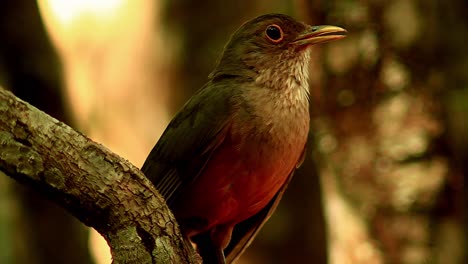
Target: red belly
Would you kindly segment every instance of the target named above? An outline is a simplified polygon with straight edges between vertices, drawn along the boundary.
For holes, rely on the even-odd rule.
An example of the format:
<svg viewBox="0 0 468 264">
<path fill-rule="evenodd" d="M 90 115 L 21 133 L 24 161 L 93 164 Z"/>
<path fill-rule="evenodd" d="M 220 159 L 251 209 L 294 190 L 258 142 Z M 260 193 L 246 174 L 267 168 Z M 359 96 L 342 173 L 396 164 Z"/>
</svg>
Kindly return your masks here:
<svg viewBox="0 0 468 264">
<path fill-rule="evenodd" d="M 269 150 L 267 145 L 256 144 L 257 146 L 232 147 L 232 144 L 222 144 L 214 154 L 202 173 L 188 189 L 175 202 L 173 209 L 176 216 L 180 221 L 182 227 L 189 236 L 204 232 L 215 226 L 224 225 L 232 226 L 254 215 L 267 205 L 283 184 L 296 164 L 299 154 L 279 152 L 275 153 Z"/>
</svg>

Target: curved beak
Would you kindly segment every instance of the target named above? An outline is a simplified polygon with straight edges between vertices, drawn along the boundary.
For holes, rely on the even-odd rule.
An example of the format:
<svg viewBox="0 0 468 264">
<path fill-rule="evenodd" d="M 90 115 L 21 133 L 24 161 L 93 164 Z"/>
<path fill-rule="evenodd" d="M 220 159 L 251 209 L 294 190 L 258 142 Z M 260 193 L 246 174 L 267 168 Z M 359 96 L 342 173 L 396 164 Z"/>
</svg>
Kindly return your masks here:
<svg viewBox="0 0 468 264">
<path fill-rule="evenodd" d="M 328 42 L 337 40 L 341 39 L 345 37 L 347 32 L 346 30 L 340 27 L 328 25 L 323 25 L 319 26 L 312 26 L 310 27 L 296 38 L 292 43 L 300 46 L 307 45 L 311 45 Z"/>
</svg>

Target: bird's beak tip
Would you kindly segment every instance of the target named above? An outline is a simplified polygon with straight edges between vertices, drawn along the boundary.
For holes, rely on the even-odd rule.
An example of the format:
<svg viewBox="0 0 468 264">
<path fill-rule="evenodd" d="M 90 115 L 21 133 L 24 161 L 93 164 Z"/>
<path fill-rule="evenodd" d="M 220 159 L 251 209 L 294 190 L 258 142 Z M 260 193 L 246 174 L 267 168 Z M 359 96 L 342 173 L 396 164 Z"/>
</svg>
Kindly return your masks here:
<svg viewBox="0 0 468 264">
<path fill-rule="evenodd" d="M 338 40 L 346 37 L 347 31 L 346 29 L 337 26 L 325 25 L 319 26 L 313 26 L 309 27 L 306 31 L 298 36 L 293 42 L 294 44 L 303 45 L 311 45 L 328 42 Z"/>
</svg>

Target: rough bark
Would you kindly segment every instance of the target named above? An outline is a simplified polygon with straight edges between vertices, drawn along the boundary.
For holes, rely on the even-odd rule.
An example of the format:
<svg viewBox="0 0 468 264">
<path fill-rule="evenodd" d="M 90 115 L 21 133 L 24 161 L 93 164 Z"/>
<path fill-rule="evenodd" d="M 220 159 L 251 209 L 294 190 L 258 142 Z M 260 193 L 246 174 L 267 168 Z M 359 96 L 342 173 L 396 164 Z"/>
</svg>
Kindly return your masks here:
<svg viewBox="0 0 468 264">
<path fill-rule="evenodd" d="M 89 230 L 75 218 L 60 207 L 26 186 L 22 185 L 7 177 L 1 179 L 0 212 L 0 243 L 5 246 L 0 246 L 0 263 L 7 264 L 46 264 L 91 264 L 95 263 L 88 249 L 89 237 Z M 3 40 L 0 44 L 0 83 L 11 90 L 15 95 L 61 121 L 73 126 L 71 115 L 63 96 L 61 66 L 60 59 L 48 39 L 38 11 L 37 1 L 20 0 L 14 1 L 0 1 L 0 34 Z"/>
<path fill-rule="evenodd" d="M 114 263 L 196 263 L 199 259 L 190 245 L 183 240 L 177 224 L 164 201 L 151 184 L 138 169 L 127 161 L 114 154 L 103 146 L 92 141 L 81 134 L 0 88 L 0 171 L 18 181 L 30 186 L 64 207 L 82 222 L 94 228 L 104 236 L 111 248 Z"/>
</svg>

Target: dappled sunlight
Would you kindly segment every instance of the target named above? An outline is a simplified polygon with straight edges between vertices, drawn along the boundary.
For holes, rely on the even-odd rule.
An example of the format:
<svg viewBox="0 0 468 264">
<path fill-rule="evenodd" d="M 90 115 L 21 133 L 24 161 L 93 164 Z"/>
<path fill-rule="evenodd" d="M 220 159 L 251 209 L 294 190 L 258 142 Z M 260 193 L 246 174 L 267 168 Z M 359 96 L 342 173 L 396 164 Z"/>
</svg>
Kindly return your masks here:
<svg viewBox="0 0 468 264">
<path fill-rule="evenodd" d="M 66 1 L 62 0 L 39 0 L 43 9 L 47 4 L 50 8 L 51 12 L 46 15 L 56 16 L 57 20 L 63 24 L 68 25 L 73 23 L 81 17 L 87 17 L 85 16 L 95 17 L 102 20 L 102 18 L 109 18 L 111 19 L 116 17 L 115 14 L 124 4 L 124 0 L 103 0 L 99 1 L 89 0 L 70 0 Z"/>
<path fill-rule="evenodd" d="M 167 93 L 168 77 L 162 73 L 161 63 L 164 59 L 160 51 L 160 41 L 154 34 L 159 32 L 156 22 L 158 10 L 153 1 L 125 1 L 121 0 L 103 1 L 77 1 L 39 0 L 39 6 L 48 31 L 62 58 L 66 86 L 67 100 L 72 110 L 78 128 L 87 135 L 138 165 L 142 163 L 151 147 L 169 119 L 167 111 Z"/>
<path fill-rule="evenodd" d="M 73 115 L 75 126 L 89 137 L 129 160 L 135 165 L 140 166 L 169 120 L 167 86 L 168 88 L 168 75 L 164 71 L 164 62 L 167 57 L 161 50 L 158 19 L 159 10 L 156 1 L 135 0 L 108 0 L 104 1 L 80 0 L 38 0 L 40 11 L 49 34 L 62 60 L 67 101 Z M 110 263 L 110 256 L 107 244 L 95 231 L 91 236 L 91 248 L 98 263 Z"/>
</svg>

